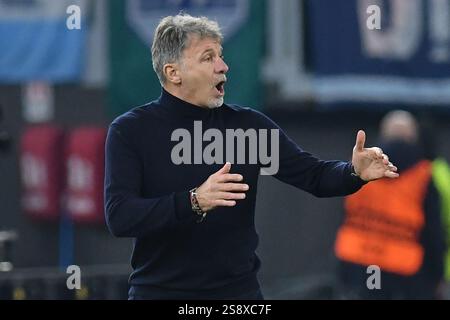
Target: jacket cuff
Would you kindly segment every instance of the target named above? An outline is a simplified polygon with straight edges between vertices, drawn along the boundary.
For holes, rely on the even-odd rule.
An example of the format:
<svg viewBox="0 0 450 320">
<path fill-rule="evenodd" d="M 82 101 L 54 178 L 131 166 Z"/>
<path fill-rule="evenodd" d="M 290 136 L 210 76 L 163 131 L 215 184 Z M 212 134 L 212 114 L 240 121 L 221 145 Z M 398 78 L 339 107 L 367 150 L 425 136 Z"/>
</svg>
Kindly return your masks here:
<svg viewBox="0 0 450 320">
<path fill-rule="evenodd" d="M 185 191 L 181 192 L 175 193 L 174 199 L 175 201 L 175 214 L 178 220 L 187 220 L 191 219 L 194 220 L 196 216 L 194 211 L 192 210 L 189 191 Z"/>
<path fill-rule="evenodd" d="M 347 182 L 350 187 L 356 192 L 358 190 L 363 186 L 369 182 L 362 179 L 357 175 L 351 162 L 349 162 L 346 168 L 346 177 L 348 177 Z"/>
</svg>

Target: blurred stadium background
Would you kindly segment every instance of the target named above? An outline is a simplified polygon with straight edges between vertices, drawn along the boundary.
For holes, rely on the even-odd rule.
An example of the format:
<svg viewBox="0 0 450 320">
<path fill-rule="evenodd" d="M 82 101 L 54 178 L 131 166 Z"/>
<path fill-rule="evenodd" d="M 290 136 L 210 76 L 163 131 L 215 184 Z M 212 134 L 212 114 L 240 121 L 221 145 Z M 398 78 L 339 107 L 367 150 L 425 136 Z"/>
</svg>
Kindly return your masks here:
<svg viewBox="0 0 450 320">
<path fill-rule="evenodd" d="M 414 112 L 427 130 L 427 145 L 435 153 L 450 159 L 450 3 L 446 0 L 178 0 L 0 0 L 0 299 L 126 299 L 132 240 L 112 238 L 104 225 L 102 203 L 103 146 L 105 130 L 113 118 L 133 107 L 157 98 L 161 89 L 152 68 L 149 48 L 154 28 L 161 17 L 183 10 L 193 15 L 201 14 L 217 20 L 223 27 L 225 35 L 224 54 L 230 67 L 226 101 L 250 106 L 268 114 L 302 147 L 325 159 L 349 159 L 357 130 L 366 129 L 369 145 L 376 143 L 378 122 L 388 109 L 401 108 Z M 261 176 L 257 205 L 257 226 L 260 237 L 259 254 L 262 260 L 260 279 L 267 299 L 335 299 L 336 265 L 333 248 L 336 231 L 342 219 L 342 199 L 319 200 L 269 177 Z M 374 4 L 382 8 L 381 30 L 369 30 L 366 25 L 368 6 Z M 71 291 L 66 288 L 68 265 L 80 265 L 82 289 Z M 76 28 L 76 10 L 65 11 L 72 4 L 80 7 L 80 29 Z"/>
</svg>

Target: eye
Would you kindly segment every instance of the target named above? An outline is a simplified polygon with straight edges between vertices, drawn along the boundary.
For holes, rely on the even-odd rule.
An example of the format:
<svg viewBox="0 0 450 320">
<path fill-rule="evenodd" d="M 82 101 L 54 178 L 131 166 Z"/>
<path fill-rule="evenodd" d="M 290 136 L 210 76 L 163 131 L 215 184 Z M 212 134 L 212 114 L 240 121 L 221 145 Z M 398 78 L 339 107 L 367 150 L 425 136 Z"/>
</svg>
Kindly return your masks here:
<svg viewBox="0 0 450 320">
<path fill-rule="evenodd" d="M 211 62 L 212 61 L 212 57 L 213 56 L 209 55 L 205 57 L 204 60 L 204 61 Z"/>
</svg>

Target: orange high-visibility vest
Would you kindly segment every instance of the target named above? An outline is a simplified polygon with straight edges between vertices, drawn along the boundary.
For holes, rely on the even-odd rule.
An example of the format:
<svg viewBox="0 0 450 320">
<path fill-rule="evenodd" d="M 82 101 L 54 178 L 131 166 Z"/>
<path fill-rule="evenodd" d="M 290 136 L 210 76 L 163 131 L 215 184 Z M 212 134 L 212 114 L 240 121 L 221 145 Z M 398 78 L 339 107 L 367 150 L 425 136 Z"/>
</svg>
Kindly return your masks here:
<svg viewBox="0 0 450 320">
<path fill-rule="evenodd" d="M 365 266 L 376 265 L 385 271 L 406 276 L 416 274 L 423 263 L 424 250 L 418 240 L 425 221 L 425 215 L 423 205 L 432 172 L 432 164 L 428 161 L 424 160 L 404 172 L 396 180 L 384 179 L 372 182 L 364 186 L 361 190 L 345 199 L 346 218 L 338 232 L 335 247 L 336 256 L 341 260 Z"/>
</svg>

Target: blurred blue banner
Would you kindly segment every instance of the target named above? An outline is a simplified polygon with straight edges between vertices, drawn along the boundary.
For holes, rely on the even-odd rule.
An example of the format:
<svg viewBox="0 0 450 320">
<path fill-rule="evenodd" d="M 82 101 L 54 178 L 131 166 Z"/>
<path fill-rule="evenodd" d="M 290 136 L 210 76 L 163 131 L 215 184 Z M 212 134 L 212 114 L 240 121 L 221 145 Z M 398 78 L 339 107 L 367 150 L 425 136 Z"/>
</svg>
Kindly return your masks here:
<svg viewBox="0 0 450 320">
<path fill-rule="evenodd" d="M 311 41 L 310 46 L 312 63 L 316 72 L 323 75 L 338 74 L 348 74 L 391 75 L 416 78 L 445 78 L 450 76 L 450 25 L 449 0 L 427 1 L 410 0 L 396 1 L 363 0 L 353 1 L 343 1 L 315 0 L 309 2 L 308 20 L 310 21 Z M 367 22 L 371 15 L 365 11 L 369 6 L 379 3 L 380 13 L 381 29 L 368 29 Z"/>
<path fill-rule="evenodd" d="M 370 101 L 450 105 L 450 0 L 360 0 L 346 1 L 308 0 L 306 4 L 305 16 L 307 23 L 306 34 L 307 68 L 315 74 L 314 87 L 321 101 L 329 102 L 340 101 Z M 374 7 L 379 8 L 380 28 L 373 28 L 375 14 Z"/>
<path fill-rule="evenodd" d="M 16 83 L 37 80 L 44 80 L 55 83 L 64 82 L 71 82 L 79 80 L 82 72 L 87 24 L 85 20 L 86 12 L 85 0 L 0 0 L 0 83 Z"/>
</svg>

